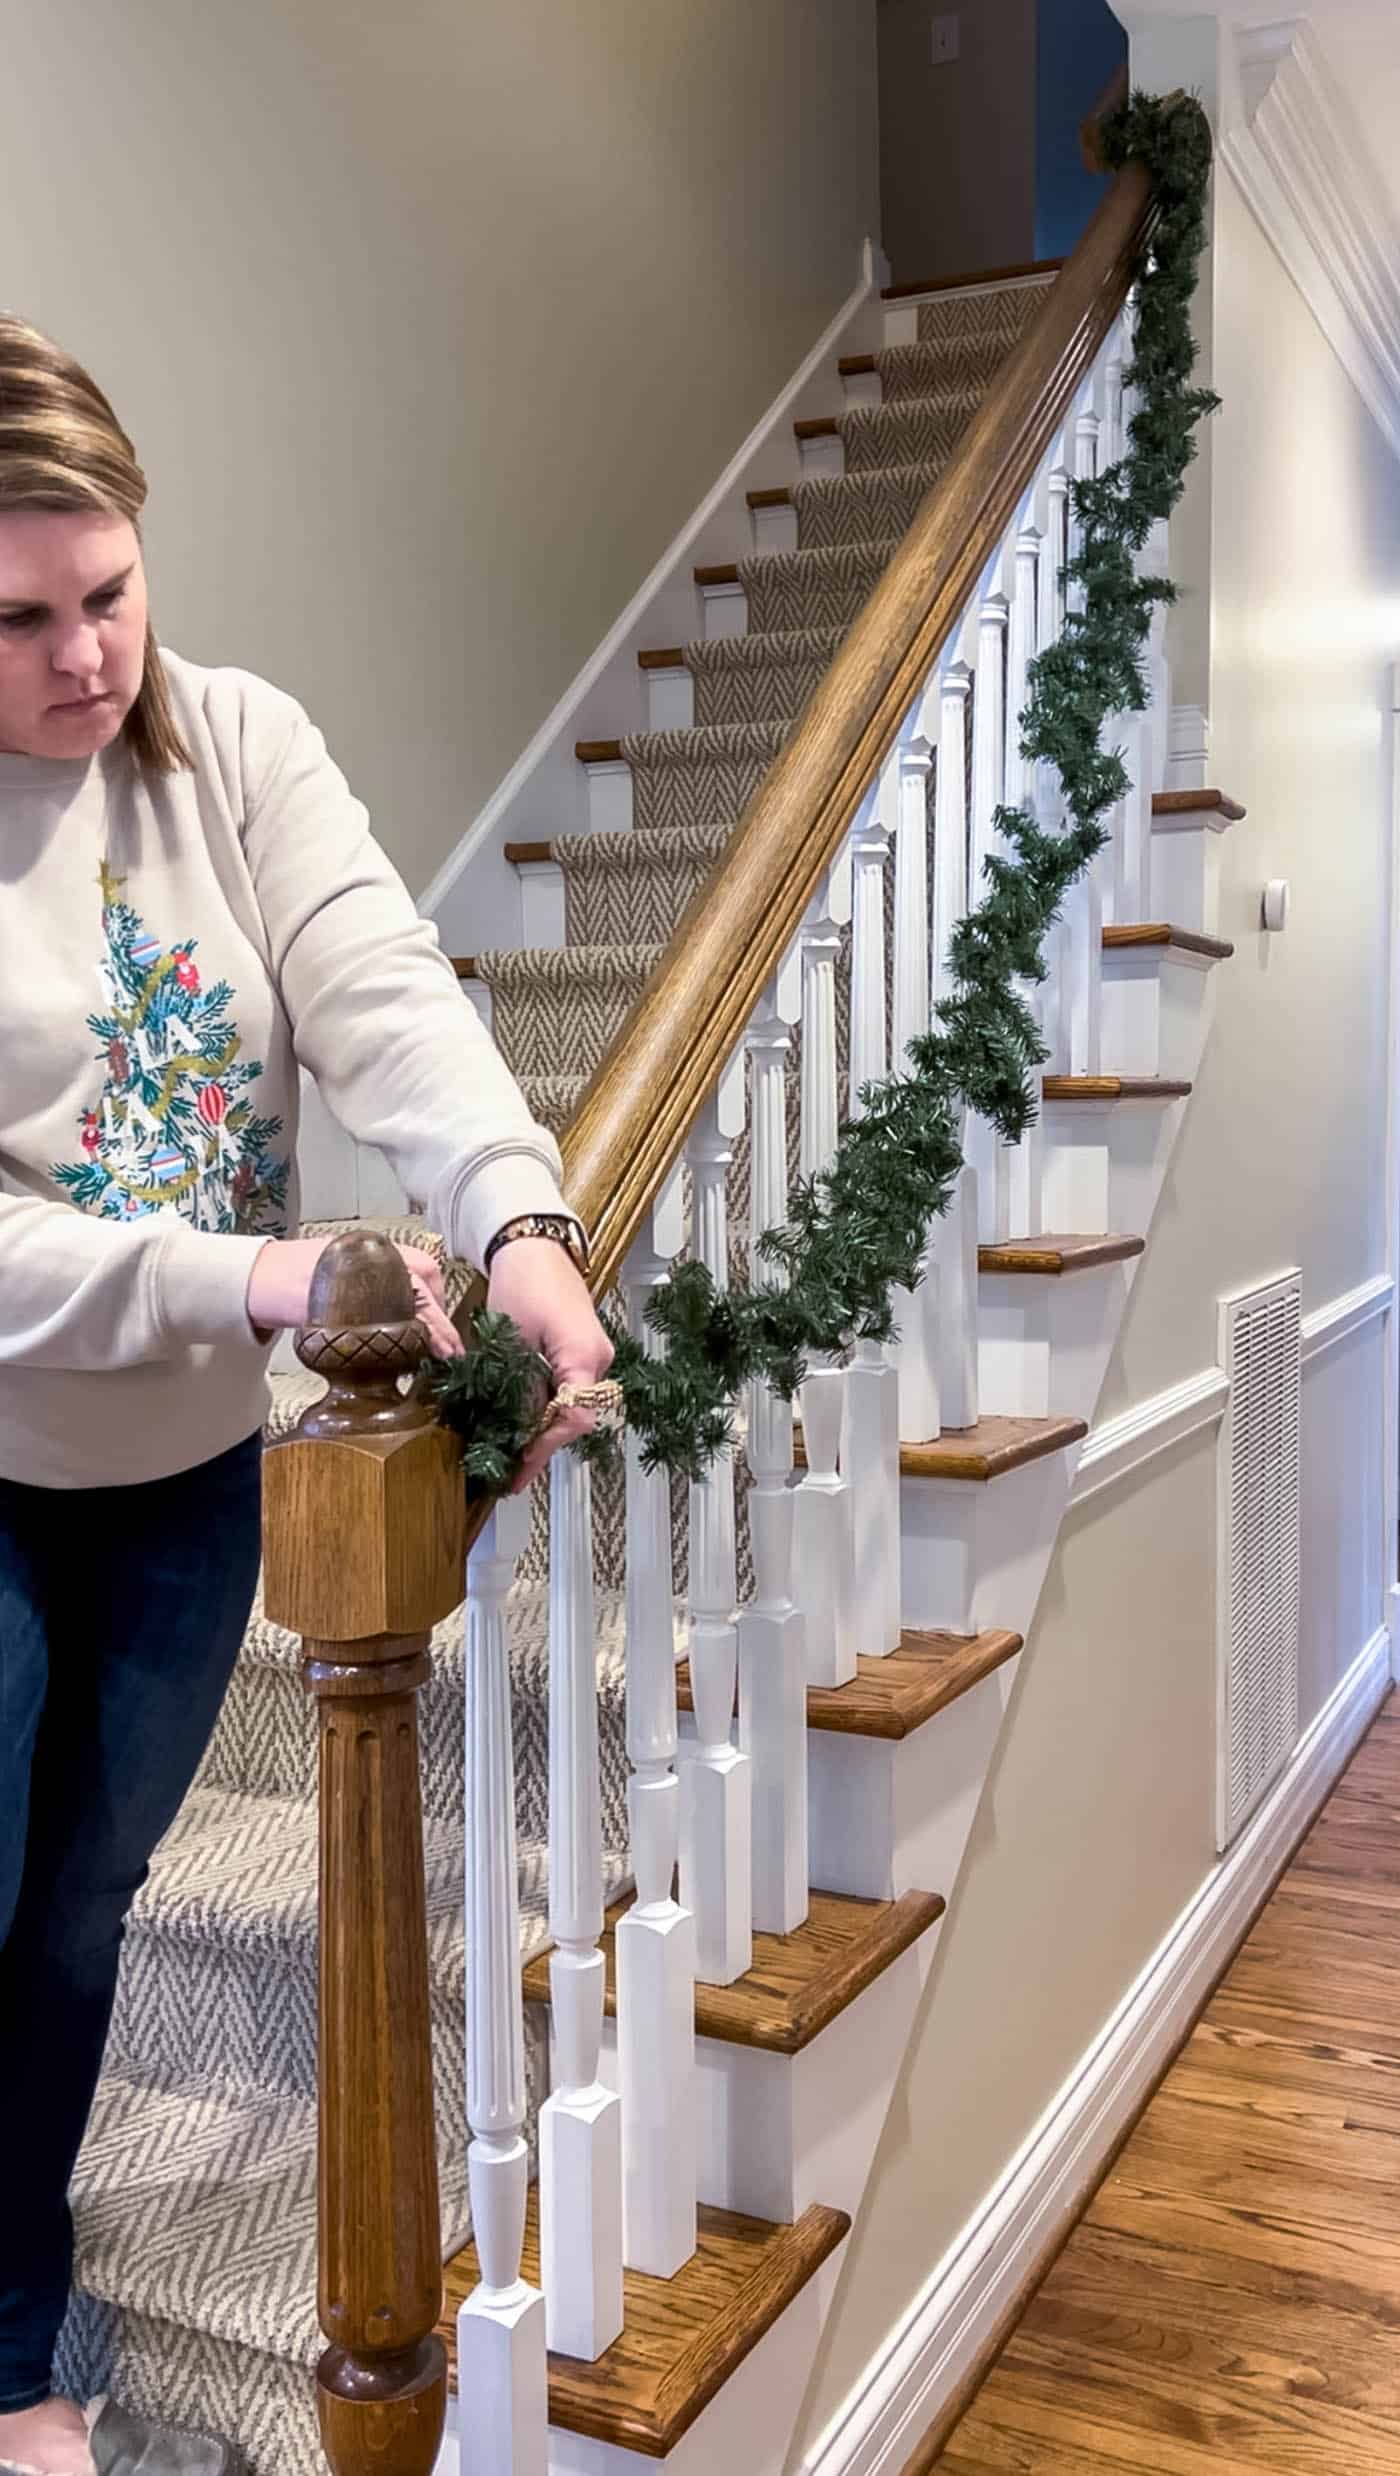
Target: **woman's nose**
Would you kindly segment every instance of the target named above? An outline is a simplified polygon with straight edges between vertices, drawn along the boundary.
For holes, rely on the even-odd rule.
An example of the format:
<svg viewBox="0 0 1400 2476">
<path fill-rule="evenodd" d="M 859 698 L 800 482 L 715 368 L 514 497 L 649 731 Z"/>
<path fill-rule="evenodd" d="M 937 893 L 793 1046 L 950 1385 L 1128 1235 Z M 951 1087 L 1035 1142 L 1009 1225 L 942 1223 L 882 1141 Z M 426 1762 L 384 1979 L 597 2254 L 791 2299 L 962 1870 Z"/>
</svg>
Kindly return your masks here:
<svg viewBox="0 0 1400 2476">
<path fill-rule="evenodd" d="M 52 660 L 56 671 L 79 680 L 94 678 L 100 674 L 103 658 L 98 628 L 94 622 L 86 621 L 80 625 L 61 632 L 55 645 Z"/>
</svg>

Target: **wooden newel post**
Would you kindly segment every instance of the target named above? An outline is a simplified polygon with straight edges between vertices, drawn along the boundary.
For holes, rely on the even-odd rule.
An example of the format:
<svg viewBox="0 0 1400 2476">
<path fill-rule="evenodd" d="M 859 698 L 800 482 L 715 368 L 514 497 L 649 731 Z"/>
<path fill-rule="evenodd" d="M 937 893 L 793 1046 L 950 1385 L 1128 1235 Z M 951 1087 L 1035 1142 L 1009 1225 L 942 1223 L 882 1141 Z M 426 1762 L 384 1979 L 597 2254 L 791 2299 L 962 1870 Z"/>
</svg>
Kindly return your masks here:
<svg viewBox="0 0 1400 2476">
<path fill-rule="evenodd" d="M 298 1354 L 332 1389 L 265 1458 L 265 1593 L 268 1616 L 304 1638 L 306 1680 L 317 1701 L 320 1727 L 320 1959 L 319 2312 L 329 2342 L 318 2373 L 322 2442 L 336 2476 L 430 2476 L 443 2434 L 447 2386 L 444 2348 L 434 2331 L 442 2309 L 440 2222 L 434 2134 L 417 1706 L 431 1628 L 463 1599 L 467 1521 L 456 1445 L 423 1405 L 398 1393 L 398 1378 L 416 1368 L 425 1349 L 404 1264 L 386 1239 L 354 1234 L 333 1242 L 318 1264 Z"/>
</svg>

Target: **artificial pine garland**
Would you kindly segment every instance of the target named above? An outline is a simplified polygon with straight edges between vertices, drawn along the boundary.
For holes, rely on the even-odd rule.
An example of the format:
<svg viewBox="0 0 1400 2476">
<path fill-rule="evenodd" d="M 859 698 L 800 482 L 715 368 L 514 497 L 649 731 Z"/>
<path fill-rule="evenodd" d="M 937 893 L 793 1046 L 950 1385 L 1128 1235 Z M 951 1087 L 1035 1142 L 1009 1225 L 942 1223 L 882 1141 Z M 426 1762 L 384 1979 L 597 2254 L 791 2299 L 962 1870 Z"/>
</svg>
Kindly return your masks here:
<svg viewBox="0 0 1400 2476">
<path fill-rule="evenodd" d="M 1063 791 L 1063 824 L 1043 828 L 1029 809 L 1000 807 L 994 819 L 1003 848 L 985 859 L 986 890 L 950 940 L 954 994 L 938 1005 L 936 1025 L 909 1043 L 906 1065 L 862 1092 L 863 1116 L 844 1123 L 831 1167 L 795 1187 L 788 1224 L 760 1241 L 776 1286 L 719 1290 L 702 1264 L 682 1262 L 649 1301 L 645 1317 L 665 1346 L 654 1356 L 614 1318 L 607 1319 L 629 1427 L 639 1439 L 643 1462 L 699 1476 L 730 1437 L 732 1401 L 756 1377 L 791 1399 L 813 1355 L 841 1355 L 855 1341 L 893 1338 L 892 1289 L 917 1285 L 930 1221 L 945 1211 L 961 1164 L 960 1123 L 966 1109 L 989 1119 L 1006 1142 L 1018 1140 L 1036 1114 L 1035 1074 L 1048 1055 L 1019 984 L 1044 981 L 1043 943 L 1067 892 L 1105 844 L 1105 815 L 1131 787 L 1121 755 L 1100 745 L 1106 719 L 1147 705 L 1142 659 L 1155 607 L 1176 597 L 1167 579 L 1137 575 L 1134 560 L 1180 497 L 1198 423 L 1218 399 L 1188 384 L 1197 354 L 1188 316 L 1204 237 L 1211 137 L 1199 107 L 1137 94 L 1101 128 L 1101 150 L 1110 169 L 1138 159 L 1149 172 L 1159 212 L 1147 262 L 1139 272 L 1133 360 L 1123 375 L 1135 398 L 1125 456 L 1100 476 L 1070 485 L 1079 546 L 1064 575 L 1076 592 L 1060 638 L 1031 662 L 1020 734 L 1024 757 L 1054 768 Z M 474 1320 L 475 1347 L 461 1360 L 431 1362 L 428 1381 L 439 1419 L 460 1435 L 468 1494 L 499 1493 L 517 1471 L 550 1385 L 550 1370 L 505 1316 L 483 1311 Z M 591 1435 L 576 1450 L 608 1452 L 612 1439 Z"/>
</svg>

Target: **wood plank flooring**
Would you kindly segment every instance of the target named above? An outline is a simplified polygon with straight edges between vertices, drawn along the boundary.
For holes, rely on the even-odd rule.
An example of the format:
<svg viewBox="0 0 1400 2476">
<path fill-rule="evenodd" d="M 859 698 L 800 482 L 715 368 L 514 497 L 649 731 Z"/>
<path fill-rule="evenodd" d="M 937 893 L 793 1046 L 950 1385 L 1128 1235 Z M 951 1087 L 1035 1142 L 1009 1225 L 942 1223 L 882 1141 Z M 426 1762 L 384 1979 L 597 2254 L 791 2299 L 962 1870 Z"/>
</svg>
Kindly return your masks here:
<svg viewBox="0 0 1400 2476">
<path fill-rule="evenodd" d="M 916 2452 L 904 2476 L 1125 2476 L 1400 2476 L 1400 1703 L 1392 1699 L 1379 1718 L 962 2422 L 936 2457 Z"/>
</svg>

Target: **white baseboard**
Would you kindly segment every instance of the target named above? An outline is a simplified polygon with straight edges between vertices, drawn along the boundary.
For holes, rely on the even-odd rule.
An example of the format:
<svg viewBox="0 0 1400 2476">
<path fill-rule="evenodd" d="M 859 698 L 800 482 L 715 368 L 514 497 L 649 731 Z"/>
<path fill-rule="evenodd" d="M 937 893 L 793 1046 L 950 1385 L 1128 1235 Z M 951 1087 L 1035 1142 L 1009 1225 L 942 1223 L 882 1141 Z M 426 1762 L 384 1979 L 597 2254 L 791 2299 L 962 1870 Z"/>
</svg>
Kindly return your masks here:
<svg viewBox="0 0 1400 2476">
<path fill-rule="evenodd" d="M 1184 2037 L 1270 1886 L 1340 1773 L 1391 1684 L 1390 1643 L 1382 1629 L 1362 1649 L 1296 1749 L 1284 1774 L 1233 1847 L 1212 1870 L 987 2198 L 936 2267 L 914 2303 L 836 2414 L 797 2464 L 799 2476 L 897 2476 L 913 2450 L 994 2348 L 1027 2282 L 1052 2252 L 1092 2191 L 1111 2153 Z"/>
</svg>

